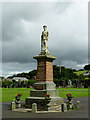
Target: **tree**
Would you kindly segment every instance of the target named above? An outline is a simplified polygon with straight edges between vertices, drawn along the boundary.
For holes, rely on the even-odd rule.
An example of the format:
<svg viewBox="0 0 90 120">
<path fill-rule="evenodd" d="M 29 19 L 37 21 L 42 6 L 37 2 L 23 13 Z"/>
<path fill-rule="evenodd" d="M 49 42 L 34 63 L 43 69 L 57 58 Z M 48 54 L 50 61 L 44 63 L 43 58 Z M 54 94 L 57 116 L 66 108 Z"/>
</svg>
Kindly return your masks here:
<svg viewBox="0 0 90 120">
<path fill-rule="evenodd" d="M 28 82 L 29 85 L 32 86 L 33 86 L 36 81 L 35 79 L 30 79 Z"/>
<path fill-rule="evenodd" d="M 84 67 L 85 70 L 90 70 L 90 64 L 86 65 Z"/>
<path fill-rule="evenodd" d="M 13 83 L 10 81 L 6 80 L 2 82 L 2 87 L 7 87 L 11 85 Z"/>
<path fill-rule="evenodd" d="M 3 80 L 5 78 L 2 76 L 0 76 L 1 80 Z"/>
<path fill-rule="evenodd" d="M 29 72 L 30 79 L 34 76 L 36 76 L 37 72 L 37 70 L 33 70 Z"/>
<path fill-rule="evenodd" d="M 61 79 L 54 78 L 53 80 L 56 85 L 57 88 L 61 83 Z"/>
</svg>

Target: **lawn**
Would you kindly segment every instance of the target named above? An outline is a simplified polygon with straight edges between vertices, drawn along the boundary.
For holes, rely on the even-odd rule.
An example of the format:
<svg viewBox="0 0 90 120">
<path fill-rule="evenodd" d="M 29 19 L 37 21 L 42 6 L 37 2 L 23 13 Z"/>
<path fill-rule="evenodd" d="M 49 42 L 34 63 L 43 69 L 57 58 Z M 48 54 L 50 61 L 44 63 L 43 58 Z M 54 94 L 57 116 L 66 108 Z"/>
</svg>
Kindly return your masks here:
<svg viewBox="0 0 90 120">
<path fill-rule="evenodd" d="M 69 93 L 73 94 L 72 95 L 72 97 L 84 97 L 89 96 L 89 94 L 90 90 L 89 92 L 87 88 L 57 88 L 58 91 L 59 89 L 59 96 L 65 98 L 66 98 L 66 94 Z"/>
<path fill-rule="evenodd" d="M 9 101 L 11 101 L 16 98 L 14 97 L 19 93 L 23 94 L 22 95 L 21 100 L 25 100 L 25 98 L 30 96 L 30 92 L 31 88 L 0 88 L 0 93 L 2 93 L 2 101 L 0 98 L 0 101 L 4 102 Z M 58 91 L 59 89 L 59 96 L 65 98 L 66 96 L 66 94 L 70 92 L 71 93 L 73 97 L 83 97 L 88 96 L 88 89 L 86 88 L 57 88 Z"/>
<path fill-rule="evenodd" d="M 30 96 L 30 88 L 2 88 L 2 102 L 11 101 L 16 98 L 14 97 L 19 93 L 23 94 L 22 95 L 21 100 L 25 100 L 25 98 Z M 1 102 L 1 98 L 0 100 Z"/>
<path fill-rule="evenodd" d="M 85 70 L 81 71 L 73 72 L 76 73 L 78 75 L 82 74 L 88 71 L 89 70 Z"/>
</svg>

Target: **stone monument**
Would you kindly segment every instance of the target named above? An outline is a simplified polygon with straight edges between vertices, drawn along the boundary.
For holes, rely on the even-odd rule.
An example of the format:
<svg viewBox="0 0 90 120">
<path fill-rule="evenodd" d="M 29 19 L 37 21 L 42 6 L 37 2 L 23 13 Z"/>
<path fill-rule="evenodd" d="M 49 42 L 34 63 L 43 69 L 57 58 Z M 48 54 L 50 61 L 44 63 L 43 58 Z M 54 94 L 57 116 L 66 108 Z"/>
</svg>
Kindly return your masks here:
<svg viewBox="0 0 90 120">
<path fill-rule="evenodd" d="M 40 110 L 48 110 L 46 111 L 52 110 L 56 110 L 56 109 L 60 110 L 61 106 L 62 102 L 63 104 L 63 100 L 60 96 L 59 98 L 59 93 L 56 89 L 56 86 L 53 81 L 53 60 L 57 59 L 55 58 L 57 57 L 52 56 L 48 50 L 47 43 L 48 38 L 49 40 L 49 34 L 47 30 L 46 31 L 47 26 L 45 26 L 47 25 L 43 26 L 44 30 L 42 33 L 41 38 L 41 51 L 39 55 L 32 57 L 37 60 L 37 81 L 34 85 L 34 89 L 32 90 L 30 90 L 30 97 L 26 98 L 25 103 L 26 103 L 26 107 L 31 108 L 33 103 L 36 103 L 37 105 L 37 109 Z M 49 95 L 49 98 L 45 97 Z"/>
<path fill-rule="evenodd" d="M 47 44 L 46 40 L 47 42 L 49 38 L 49 34 L 47 30 L 46 31 L 47 26 L 43 26 L 44 30 L 42 33 L 41 38 L 41 51 L 42 53 L 44 48 L 45 53 L 49 53 L 47 45 Z"/>
</svg>

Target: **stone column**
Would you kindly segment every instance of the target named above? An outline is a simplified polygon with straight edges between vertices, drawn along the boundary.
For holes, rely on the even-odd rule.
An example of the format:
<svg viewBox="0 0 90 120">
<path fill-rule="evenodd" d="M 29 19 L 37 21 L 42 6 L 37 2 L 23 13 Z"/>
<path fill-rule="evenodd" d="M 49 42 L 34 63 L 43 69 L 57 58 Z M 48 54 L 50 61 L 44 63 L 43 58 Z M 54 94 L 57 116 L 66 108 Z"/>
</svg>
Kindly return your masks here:
<svg viewBox="0 0 90 120">
<path fill-rule="evenodd" d="M 67 104 L 65 103 L 64 102 L 61 106 L 61 108 L 62 112 L 66 112 L 67 110 Z"/>
<path fill-rule="evenodd" d="M 32 105 L 32 113 L 36 113 L 37 111 L 37 105 L 38 104 L 34 103 Z"/>
<path fill-rule="evenodd" d="M 45 59 L 45 60 L 40 58 L 38 59 L 37 60 L 37 79 L 38 83 L 40 81 L 53 81 L 53 68 L 52 59 L 51 58 L 49 59 Z"/>
<path fill-rule="evenodd" d="M 12 99 L 11 105 L 11 109 L 12 111 L 16 109 L 15 101 L 13 100 Z"/>
</svg>

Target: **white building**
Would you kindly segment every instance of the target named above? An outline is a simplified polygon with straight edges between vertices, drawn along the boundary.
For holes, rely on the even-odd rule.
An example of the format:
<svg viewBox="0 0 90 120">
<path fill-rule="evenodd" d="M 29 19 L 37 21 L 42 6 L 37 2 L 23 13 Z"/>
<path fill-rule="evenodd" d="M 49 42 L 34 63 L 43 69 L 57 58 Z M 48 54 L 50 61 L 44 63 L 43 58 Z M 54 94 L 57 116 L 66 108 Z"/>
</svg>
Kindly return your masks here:
<svg viewBox="0 0 90 120">
<path fill-rule="evenodd" d="M 5 79 L 8 81 L 12 81 L 14 79 L 10 78 Z"/>
<path fill-rule="evenodd" d="M 28 79 L 24 77 L 14 77 L 13 80 L 18 81 L 27 81 Z"/>
<path fill-rule="evenodd" d="M 90 75 L 90 71 L 86 71 L 88 72 L 83 73 L 83 75 L 88 76 Z"/>
</svg>

